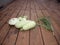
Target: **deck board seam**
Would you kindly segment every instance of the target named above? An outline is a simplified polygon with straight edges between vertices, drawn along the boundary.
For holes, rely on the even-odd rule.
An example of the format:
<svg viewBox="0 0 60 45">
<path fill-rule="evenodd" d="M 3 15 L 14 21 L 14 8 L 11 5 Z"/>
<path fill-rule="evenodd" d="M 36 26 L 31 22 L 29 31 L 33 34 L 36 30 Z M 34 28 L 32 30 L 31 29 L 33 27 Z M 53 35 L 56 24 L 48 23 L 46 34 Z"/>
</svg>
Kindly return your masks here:
<svg viewBox="0 0 60 45">
<path fill-rule="evenodd" d="M 42 40 L 43 44 L 44 45 L 45 45 L 43 35 L 41 30 L 41 26 L 38 26 L 40 30 Z M 34 4 L 35 8 L 35 11 L 37 18 L 39 17 L 37 15 L 38 15 L 36 10 L 36 6 Z M 41 10 L 41 9 L 40 8 L 40 10 Z"/>
</svg>

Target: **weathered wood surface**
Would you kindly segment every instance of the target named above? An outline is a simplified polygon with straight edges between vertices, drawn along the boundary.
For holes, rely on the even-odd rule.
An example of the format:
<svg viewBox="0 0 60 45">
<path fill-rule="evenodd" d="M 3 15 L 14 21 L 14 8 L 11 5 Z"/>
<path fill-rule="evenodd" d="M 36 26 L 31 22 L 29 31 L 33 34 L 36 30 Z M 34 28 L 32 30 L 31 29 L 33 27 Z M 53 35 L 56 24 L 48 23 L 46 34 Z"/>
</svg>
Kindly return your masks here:
<svg viewBox="0 0 60 45">
<path fill-rule="evenodd" d="M 56 3 L 51 2 L 53 3 L 52 6 L 53 7 L 49 7 L 45 1 L 43 0 L 17 0 L 8 6 L 6 7 L 8 8 L 3 9 L 5 10 L 0 11 L 0 45 L 59 45 L 60 41 L 60 14 L 58 8 L 54 8 L 55 4 Z M 32 20 L 37 21 L 37 19 L 43 17 L 44 16 L 48 17 L 46 16 L 50 16 L 51 21 L 54 28 L 54 30 L 55 38 L 52 33 L 52 32 L 47 31 L 47 30 L 40 26 L 36 26 L 36 28 L 34 29 L 32 29 L 28 31 L 19 31 L 19 29 L 17 29 L 13 26 L 11 26 L 8 24 L 8 20 L 11 18 L 15 17 L 24 16 L 24 15 L 28 16 L 28 19 Z M 39 23 L 41 23 L 40 21 Z"/>
</svg>

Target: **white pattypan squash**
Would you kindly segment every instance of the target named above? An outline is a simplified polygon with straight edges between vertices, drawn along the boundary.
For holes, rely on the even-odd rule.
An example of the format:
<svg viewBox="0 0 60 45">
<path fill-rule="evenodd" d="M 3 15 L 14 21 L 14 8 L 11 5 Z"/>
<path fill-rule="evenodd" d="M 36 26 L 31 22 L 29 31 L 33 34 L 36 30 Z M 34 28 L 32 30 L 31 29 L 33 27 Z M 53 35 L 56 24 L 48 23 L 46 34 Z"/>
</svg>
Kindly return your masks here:
<svg viewBox="0 0 60 45">
<path fill-rule="evenodd" d="M 18 18 L 11 18 L 8 23 L 11 25 L 14 25 L 19 21 Z"/>
</svg>

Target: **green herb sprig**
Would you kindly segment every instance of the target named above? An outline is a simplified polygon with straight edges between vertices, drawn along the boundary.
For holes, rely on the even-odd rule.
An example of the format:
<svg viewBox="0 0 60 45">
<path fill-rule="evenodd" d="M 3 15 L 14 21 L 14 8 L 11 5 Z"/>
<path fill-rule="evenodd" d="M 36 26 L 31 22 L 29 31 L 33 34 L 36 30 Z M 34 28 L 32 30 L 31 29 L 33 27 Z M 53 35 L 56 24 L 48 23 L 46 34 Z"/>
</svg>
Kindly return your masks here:
<svg viewBox="0 0 60 45">
<path fill-rule="evenodd" d="M 52 31 L 52 26 L 49 20 L 47 19 L 49 18 L 43 17 L 38 20 L 42 22 L 40 25 L 50 31 Z"/>
</svg>

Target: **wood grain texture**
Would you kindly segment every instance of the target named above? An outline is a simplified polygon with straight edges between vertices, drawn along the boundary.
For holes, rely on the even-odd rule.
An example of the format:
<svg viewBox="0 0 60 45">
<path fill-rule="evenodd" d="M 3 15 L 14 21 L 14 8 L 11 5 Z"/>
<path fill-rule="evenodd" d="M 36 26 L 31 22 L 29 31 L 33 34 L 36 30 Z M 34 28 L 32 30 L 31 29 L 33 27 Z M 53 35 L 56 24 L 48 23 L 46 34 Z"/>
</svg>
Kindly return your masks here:
<svg viewBox="0 0 60 45">
<path fill-rule="evenodd" d="M 60 19 L 59 21 L 60 17 L 60 9 L 59 11 L 60 7 L 59 9 L 60 6 L 54 2 L 53 1 L 41 0 L 15 0 L 15 1 L 5 8 L 4 10 L 0 11 L 0 45 L 59 45 L 60 41 Z M 39 17 L 40 18 L 46 16 L 46 17 L 49 16 L 51 17 L 51 21 L 54 28 L 54 30 L 55 38 L 54 35 L 53 36 L 52 32 L 50 32 L 41 26 L 36 26 L 35 28 L 31 29 L 28 31 L 20 31 L 20 29 L 16 29 L 14 26 L 10 26 L 8 23 L 9 19 L 12 18 L 16 17 L 20 17 L 21 16 L 27 16 L 29 20 L 32 20 L 37 21 Z M 35 22 L 38 23 L 42 23 L 40 22 Z"/>
</svg>

